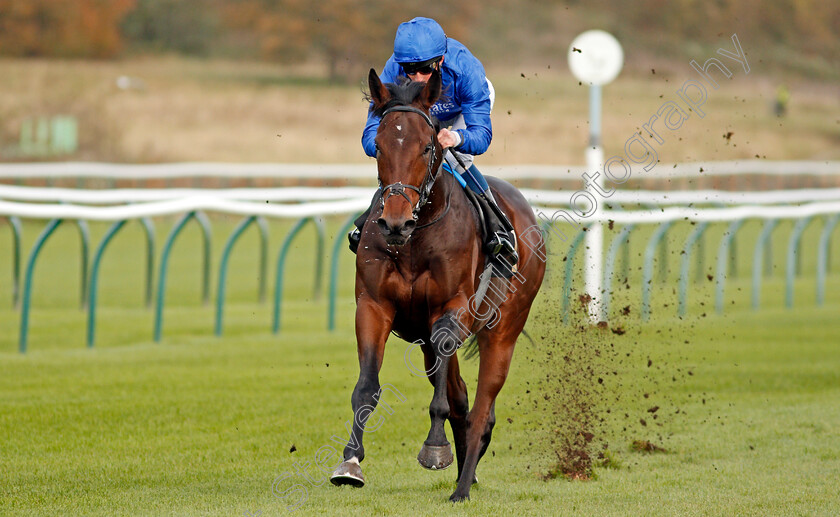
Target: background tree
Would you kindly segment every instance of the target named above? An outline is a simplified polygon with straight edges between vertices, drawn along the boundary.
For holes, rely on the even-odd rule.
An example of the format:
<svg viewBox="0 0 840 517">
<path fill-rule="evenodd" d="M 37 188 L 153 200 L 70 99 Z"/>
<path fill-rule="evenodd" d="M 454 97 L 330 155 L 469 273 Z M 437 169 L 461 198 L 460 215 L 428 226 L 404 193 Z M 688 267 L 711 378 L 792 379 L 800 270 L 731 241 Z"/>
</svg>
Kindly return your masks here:
<svg viewBox="0 0 840 517">
<path fill-rule="evenodd" d="M 119 25 L 122 18 L 134 6 L 135 0 L 0 0 L 0 53 L 13 56 L 46 56 L 106 58 L 115 56 L 121 51 L 123 44 Z"/>
<path fill-rule="evenodd" d="M 358 75 L 359 71 L 371 67 L 381 67 L 390 54 L 397 25 L 416 16 L 443 13 L 435 16 L 450 36 L 460 37 L 468 33 L 468 24 L 479 7 L 477 0 L 465 0 L 452 7 L 440 0 L 431 0 L 424 8 L 408 6 L 396 0 L 377 0 L 362 2 L 355 0 L 324 0 L 314 3 L 303 0 L 286 0 L 279 2 L 268 0 L 239 0 L 224 3 L 222 17 L 232 30 L 251 34 L 255 37 L 262 57 L 281 62 L 293 62 L 316 58 L 324 59 L 327 64 L 329 77 L 334 80 Z"/>
<path fill-rule="evenodd" d="M 397 24 L 420 14 L 438 19 L 448 35 L 465 42 L 484 63 L 556 62 L 573 36 L 588 28 L 599 27 L 614 33 L 624 44 L 630 67 L 634 55 L 696 56 L 735 31 L 749 50 L 751 58 L 760 59 L 770 69 L 836 77 L 840 68 L 840 3 L 817 0 L 590 0 L 520 0 L 513 6 L 509 0 L 464 0 L 454 3 L 434 0 L 408 5 L 397 0 L 183 0 L 0 0 L 0 56 L 117 57 L 123 49 L 145 52 L 176 52 L 185 54 L 271 60 L 280 63 L 309 62 L 324 63 L 331 79 L 362 77 L 367 67 L 380 67 L 389 55 Z"/>
<path fill-rule="evenodd" d="M 211 49 L 213 42 L 219 35 L 220 30 L 218 17 L 220 4 L 211 0 L 194 0 L 187 2 L 180 0 L 137 0 L 136 6 L 125 18 L 122 23 L 122 31 L 137 49 L 160 51 L 172 51 L 192 55 L 206 55 Z"/>
</svg>

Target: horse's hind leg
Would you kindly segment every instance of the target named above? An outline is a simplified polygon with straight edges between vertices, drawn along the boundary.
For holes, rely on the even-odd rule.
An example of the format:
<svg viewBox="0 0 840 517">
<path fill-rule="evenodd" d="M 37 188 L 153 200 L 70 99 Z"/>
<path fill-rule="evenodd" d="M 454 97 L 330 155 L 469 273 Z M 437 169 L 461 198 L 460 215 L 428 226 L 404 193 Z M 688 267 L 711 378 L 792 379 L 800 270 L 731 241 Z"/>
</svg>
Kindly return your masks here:
<svg viewBox="0 0 840 517">
<path fill-rule="evenodd" d="M 460 375 L 458 359 L 457 355 L 453 355 L 450 360 L 447 384 L 448 399 L 450 407 L 449 421 L 453 432 L 453 440 L 455 447 L 459 479 L 462 471 L 466 454 L 467 421 L 467 417 L 469 410 L 469 400 L 465 382 Z"/>
<path fill-rule="evenodd" d="M 480 461 L 486 452 L 489 446 L 491 440 L 493 428 L 495 427 L 496 420 L 495 411 L 495 400 L 490 409 L 489 415 L 481 441 L 482 445 L 481 449 L 479 453 L 478 460 Z"/>
<path fill-rule="evenodd" d="M 446 384 L 447 388 L 447 398 L 450 409 L 448 419 L 453 432 L 453 440 L 455 447 L 459 478 L 463 466 L 466 450 L 467 415 L 469 411 L 469 400 L 466 385 L 460 375 L 459 366 L 457 355 L 453 354 L 449 360 L 448 376 Z M 423 348 L 425 355 L 425 367 L 427 371 L 434 371 L 437 357 L 433 354 L 431 347 L 427 346 Z M 428 376 L 430 383 L 434 386 L 436 373 Z"/>
<path fill-rule="evenodd" d="M 479 333 L 478 337 L 481 350 L 478 385 L 474 404 L 467 418 L 468 425 L 467 436 L 467 448 L 463 468 L 455 491 L 449 499 L 454 502 L 469 499 L 469 491 L 475 476 L 476 468 L 479 460 L 488 447 L 495 422 L 494 406 L 495 400 L 507 377 L 514 348 L 516 333 L 499 331 L 498 326 L 494 333 L 489 335 L 484 332 Z"/>
<path fill-rule="evenodd" d="M 424 347 L 427 365 L 431 362 L 432 366 L 426 370 L 434 372 L 431 379 L 434 389 L 433 397 L 429 407 L 431 425 L 429 433 L 418 456 L 419 463 L 425 468 L 437 470 L 447 468 L 453 461 L 451 446 L 447 440 L 444 425 L 445 421 L 450 418 L 449 375 L 449 368 L 456 350 L 465 336 L 454 312 L 449 311 L 432 324 L 431 343 L 428 347 Z"/>
</svg>

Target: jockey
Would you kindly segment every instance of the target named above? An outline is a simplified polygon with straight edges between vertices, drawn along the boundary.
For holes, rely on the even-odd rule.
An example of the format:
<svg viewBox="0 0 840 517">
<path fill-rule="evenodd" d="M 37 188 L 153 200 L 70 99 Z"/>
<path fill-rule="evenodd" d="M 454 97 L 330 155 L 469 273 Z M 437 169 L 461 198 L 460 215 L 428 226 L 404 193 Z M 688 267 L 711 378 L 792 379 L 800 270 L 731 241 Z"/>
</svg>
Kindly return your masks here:
<svg viewBox="0 0 840 517">
<path fill-rule="evenodd" d="M 491 210 L 484 210 L 489 229 L 485 249 L 495 257 L 501 255 L 512 267 L 518 259 L 515 249 L 515 235 L 512 227 L 499 209 L 485 179 L 473 163 L 473 156 L 484 153 L 493 139 L 490 115 L 494 99 L 494 91 L 481 63 L 463 44 L 446 36 L 440 25 L 433 19 L 418 17 L 399 25 L 396 33 L 393 55 L 388 59 L 380 77 L 383 83 L 393 83 L 401 76 L 413 81 L 427 82 L 434 69 L 441 73 L 443 96 L 429 110 L 441 123 L 438 140 L 444 149 L 448 148 L 444 168 L 453 174 L 462 186 L 469 188 L 493 206 Z M 365 153 L 371 157 L 376 157 L 375 137 L 381 119 L 370 112 L 362 136 L 362 143 Z M 350 248 L 355 254 L 361 237 L 360 230 L 370 213 L 369 209 L 356 220 L 356 228 L 349 233 Z"/>
</svg>

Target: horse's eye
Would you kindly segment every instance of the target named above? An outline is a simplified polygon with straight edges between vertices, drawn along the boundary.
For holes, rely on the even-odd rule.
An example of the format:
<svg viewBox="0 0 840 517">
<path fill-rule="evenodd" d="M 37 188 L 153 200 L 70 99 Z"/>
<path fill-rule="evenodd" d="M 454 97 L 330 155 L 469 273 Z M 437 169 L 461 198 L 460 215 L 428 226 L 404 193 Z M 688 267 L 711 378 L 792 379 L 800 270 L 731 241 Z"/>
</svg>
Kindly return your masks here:
<svg viewBox="0 0 840 517">
<path fill-rule="evenodd" d="M 424 154 L 427 155 L 433 151 L 434 149 L 433 145 L 432 144 L 428 144 L 424 150 Z"/>
</svg>

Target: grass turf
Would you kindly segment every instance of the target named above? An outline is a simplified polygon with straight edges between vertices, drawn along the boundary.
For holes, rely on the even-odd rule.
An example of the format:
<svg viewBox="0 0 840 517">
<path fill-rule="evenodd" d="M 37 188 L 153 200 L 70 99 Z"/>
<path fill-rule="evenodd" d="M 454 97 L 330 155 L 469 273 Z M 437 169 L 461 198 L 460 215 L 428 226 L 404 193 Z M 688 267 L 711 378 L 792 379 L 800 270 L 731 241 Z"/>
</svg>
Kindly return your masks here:
<svg viewBox="0 0 840 517">
<path fill-rule="evenodd" d="M 345 435 L 344 422 L 351 416 L 349 397 L 357 376 L 350 283 L 346 275 L 341 286 L 339 329 L 334 333 L 324 331 L 325 300 L 312 301 L 310 274 L 287 275 L 289 302 L 284 308 L 284 330 L 278 337 L 268 333 L 269 307 L 254 303 L 254 256 L 242 252 L 230 284 L 225 337 L 212 337 L 212 308 L 198 306 L 197 231 L 175 249 L 163 344 L 151 343 L 151 313 L 142 307 L 142 269 L 134 240 L 122 234 L 103 275 L 100 339 L 95 350 L 84 350 L 82 314 L 72 306 L 77 301 L 73 233 L 65 228 L 49 245 L 63 253 L 39 263 L 30 351 L 25 357 L 15 351 L 17 313 L 3 305 L 0 365 L 0 514 L 149 515 L 283 514 L 295 498 L 279 499 L 271 490 L 276 478 L 308 462 L 312 483 L 295 474 L 275 485 L 279 494 L 299 483 L 307 492 L 298 514 L 401 515 L 461 514 L 698 515 L 832 514 L 840 503 L 835 484 L 840 474 L 840 394 L 839 305 L 833 296 L 825 307 L 785 310 L 770 304 L 758 313 L 745 309 L 744 279 L 734 279 L 730 291 L 738 303 L 724 315 L 696 316 L 680 320 L 661 310 L 650 323 L 639 323 L 635 312 L 616 321 L 628 331 L 623 335 L 565 327 L 541 341 L 542 330 L 557 327 L 557 319 L 544 311 L 528 324 L 536 343 L 520 340 L 508 384 L 500 395 L 493 444 L 478 469 L 479 481 L 468 503 L 451 508 L 445 500 L 454 488 L 455 471 L 427 472 L 414 459 L 428 429 L 429 383 L 410 374 L 403 362 L 404 342 L 390 339 L 380 380 L 397 388 L 408 400 L 390 399 L 394 414 L 383 413 L 382 428 L 366 437 L 368 486 L 360 490 L 331 487 L 313 466 L 318 448 L 333 444 L 330 437 Z M 553 459 L 546 438 L 553 424 L 551 406 L 541 404 L 546 348 L 566 349 L 574 341 L 599 347 L 614 343 L 616 375 L 607 378 L 601 410 L 611 409 L 602 431 L 619 468 L 597 470 L 598 480 L 588 482 L 542 481 Z M 651 440 L 670 452 L 647 455 L 629 450 L 633 440 Z M 290 272 L 311 271 L 309 249 L 291 256 Z M 660 405 L 658 424 L 640 425 L 637 418 L 652 404 Z M 476 364 L 464 366 L 469 392 L 474 393 Z M 779 283 L 767 282 L 764 293 L 780 300 Z"/>
</svg>

